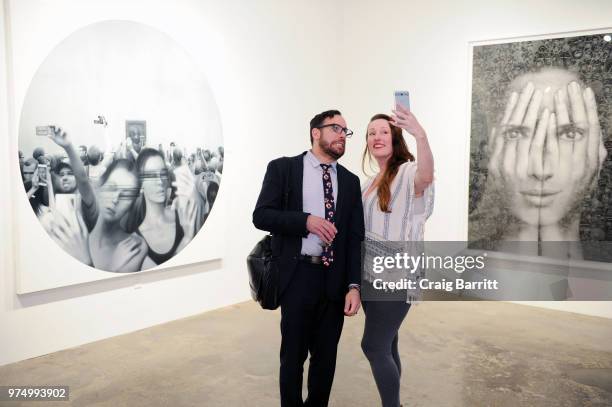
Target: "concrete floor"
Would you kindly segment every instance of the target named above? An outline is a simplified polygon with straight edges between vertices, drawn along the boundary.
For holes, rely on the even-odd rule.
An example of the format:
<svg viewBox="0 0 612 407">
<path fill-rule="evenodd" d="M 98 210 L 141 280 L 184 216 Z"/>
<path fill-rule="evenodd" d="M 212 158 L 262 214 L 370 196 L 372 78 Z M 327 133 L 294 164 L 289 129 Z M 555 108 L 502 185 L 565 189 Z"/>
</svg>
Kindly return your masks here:
<svg viewBox="0 0 612 407">
<path fill-rule="evenodd" d="M 555 406 L 612 406 L 612 320 L 498 302 L 427 302 L 411 309 L 401 331 L 400 346 L 404 369 L 402 380 L 402 398 L 404 406 Z M 180 406 L 267 407 L 279 405 L 277 384 L 278 380 L 279 312 L 261 311 L 255 303 L 243 303 L 237 305 L 72 349 L 0 367 L 0 385 L 31 384 L 69 384 L 71 406 Z M 364 320 L 361 312 L 357 317 L 346 320 L 339 351 L 338 364 L 330 406 L 380 406 L 369 365 L 359 349 Z M 64 406 L 69 403 L 1 402 L 6 406 Z"/>
</svg>

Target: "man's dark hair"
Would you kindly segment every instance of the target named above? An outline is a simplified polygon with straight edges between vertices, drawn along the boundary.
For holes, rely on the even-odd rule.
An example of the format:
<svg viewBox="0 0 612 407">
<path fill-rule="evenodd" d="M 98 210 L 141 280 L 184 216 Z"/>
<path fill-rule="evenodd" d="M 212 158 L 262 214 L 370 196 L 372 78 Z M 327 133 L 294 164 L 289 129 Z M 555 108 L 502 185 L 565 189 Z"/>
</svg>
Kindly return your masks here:
<svg viewBox="0 0 612 407">
<path fill-rule="evenodd" d="M 30 158 L 29 158 L 24 162 L 24 166 L 38 166 L 38 160 L 32 157 Z"/>
<path fill-rule="evenodd" d="M 312 130 L 322 125 L 324 120 L 328 118 L 331 118 L 337 115 L 341 115 L 341 112 L 337 110 L 328 110 L 314 116 L 311 120 L 310 123 L 310 136 L 311 146 L 313 143 Z"/>
<path fill-rule="evenodd" d="M 65 168 L 67 168 L 71 171 L 73 171 L 72 166 L 69 164 L 65 162 L 59 162 L 54 169 L 55 174 L 58 175 L 59 175 L 61 170 Z"/>
<path fill-rule="evenodd" d="M 98 165 L 103 158 L 103 154 L 102 152 L 97 146 L 93 145 L 88 150 L 88 158 L 89 164 L 94 165 Z"/>
<path fill-rule="evenodd" d="M 36 147 L 33 151 L 32 156 L 34 159 L 38 159 L 40 156 L 44 156 L 45 154 L 45 152 L 43 148 L 41 147 Z"/>
</svg>

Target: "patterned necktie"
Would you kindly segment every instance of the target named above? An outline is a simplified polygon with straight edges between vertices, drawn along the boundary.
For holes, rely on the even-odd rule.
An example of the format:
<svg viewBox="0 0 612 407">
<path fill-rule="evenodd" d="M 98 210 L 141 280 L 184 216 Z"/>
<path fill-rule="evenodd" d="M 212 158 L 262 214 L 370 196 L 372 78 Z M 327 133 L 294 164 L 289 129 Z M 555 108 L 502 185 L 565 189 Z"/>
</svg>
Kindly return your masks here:
<svg viewBox="0 0 612 407">
<path fill-rule="evenodd" d="M 331 166 L 330 164 L 320 164 L 323 170 L 322 180 L 323 184 L 325 213 L 325 219 L 335 225 L 335 204 L 333 194 L 333 187 L 329 170 Z M 323 247 L 322 260 L 324 266 L 329 267 L 334 259 L 334 253 L 332 243 Z"/>
</svg>

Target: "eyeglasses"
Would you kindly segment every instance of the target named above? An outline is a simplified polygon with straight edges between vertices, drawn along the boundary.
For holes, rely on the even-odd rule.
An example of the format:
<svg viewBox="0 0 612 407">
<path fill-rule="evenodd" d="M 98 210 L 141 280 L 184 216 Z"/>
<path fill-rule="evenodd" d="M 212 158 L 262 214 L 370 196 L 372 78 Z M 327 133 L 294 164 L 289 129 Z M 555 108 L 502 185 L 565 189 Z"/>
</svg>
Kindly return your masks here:
<svg viewBox="0 0 612 407">
<path fill-rule="evenodd" d="M 340 134 L 341 132 L 345 133 L 345 137 L 349 138 L 353 135 L 353 131 L 345 127 L 343 127 L 337 124 L 326 124 L 328 125 L 324 125 L 316 127 L 316 128 L 321 129 L 327 127 L 331 127 L 332 131 L 337 134 Z"/>
</svg>

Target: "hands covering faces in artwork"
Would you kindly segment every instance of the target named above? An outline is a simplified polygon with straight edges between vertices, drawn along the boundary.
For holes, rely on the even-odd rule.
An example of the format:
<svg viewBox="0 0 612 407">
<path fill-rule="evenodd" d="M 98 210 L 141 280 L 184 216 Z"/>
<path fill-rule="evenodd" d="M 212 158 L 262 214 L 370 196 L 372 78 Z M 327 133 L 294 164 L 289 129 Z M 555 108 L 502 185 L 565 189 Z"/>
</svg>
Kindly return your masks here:
<svg viewBox="0 0 612 407">
<path fill-rule="evenodd" d="M 595 98 L 593 90 L 580 83 L 575 74 L 561 69 L 548 69 L 523 75 L 511 82 L 508 100 L 501 121 L 492 131 L 489 138 L 489 158 L 488 170 L 490 183 L 503 197 L 511 212 L 525 227 L 519 233 L 517 240 L 578 240 L 578 225 L 582 200 L 593 188 L 607 153 L 604 147 Z"/>
</svg>

